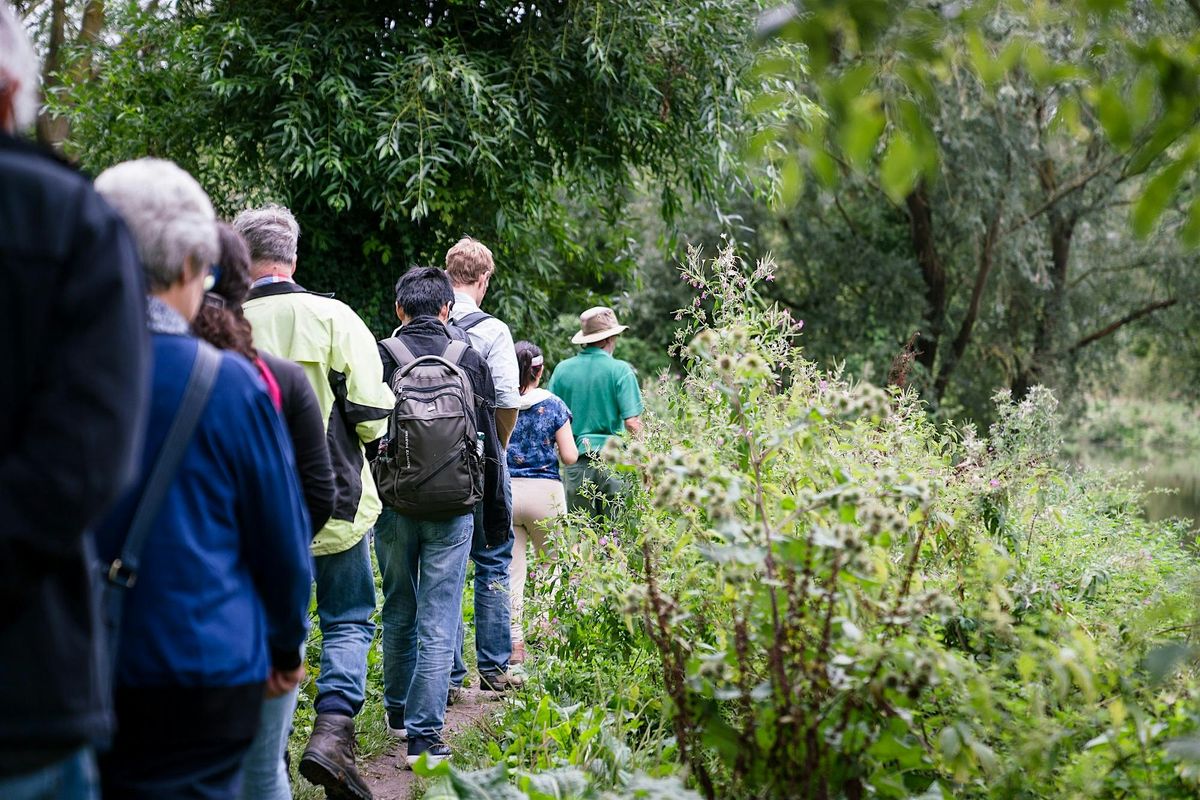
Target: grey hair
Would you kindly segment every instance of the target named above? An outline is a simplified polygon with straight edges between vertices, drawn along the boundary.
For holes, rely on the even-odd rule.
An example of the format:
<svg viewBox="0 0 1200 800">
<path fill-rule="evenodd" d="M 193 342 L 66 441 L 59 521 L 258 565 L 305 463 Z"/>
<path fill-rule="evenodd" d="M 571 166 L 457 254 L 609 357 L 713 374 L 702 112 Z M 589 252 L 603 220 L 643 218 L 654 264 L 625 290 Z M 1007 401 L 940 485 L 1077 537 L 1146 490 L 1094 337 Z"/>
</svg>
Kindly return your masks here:
<svg viewBox="0 0 1200 800">
<path fill-rule="evenodd" d="M 177 282 L 183 274 L 185 261 L 190 257 L 204 267 L 216 261 L 219 255 L 219 243 L 214 209 L 206 193 L 191 175 L 172 162 L 153 158 L 144 158 L 117 164 L 101 173 L 95 180 L 95 188 L 120 214 L 133 235 L 146 277 L 152 291 L 162 291 Z"/>
<path fill-rule="evenodd" d="M 25 29 L 6 0 L 0 0 L 0 85 L 6 81 L 14 81 L 17 85 L 17 90 L 13 98 L 13 113 L 16 130 L 23 130 L 32 125 L 36 119 L 39 103 L 40 69 L 39 62 Z"/>
<path fill-rule="evenodd" d="M 245 210 L 238 214 L 233 223 L 233 227 L 243 236 L 250 249 L 252 262 L 267 261 L 289 264 L 295 261 L 299 236 L 299 225 L 290 210 L 283 206 L 275 204 L 268 204 L 259 208 Z"/>
</svg>

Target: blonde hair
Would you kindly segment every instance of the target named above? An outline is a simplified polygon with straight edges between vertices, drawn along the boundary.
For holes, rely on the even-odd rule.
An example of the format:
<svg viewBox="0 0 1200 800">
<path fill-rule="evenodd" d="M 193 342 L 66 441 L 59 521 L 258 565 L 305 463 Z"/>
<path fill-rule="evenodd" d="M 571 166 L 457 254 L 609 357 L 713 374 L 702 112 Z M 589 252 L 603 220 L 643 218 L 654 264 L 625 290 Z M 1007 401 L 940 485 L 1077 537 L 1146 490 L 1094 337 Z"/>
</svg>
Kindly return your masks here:
<svg viewBox="0 0 1200 800">
<path fill-rule="evenodd" d="M 447 253 L 445 259 L 446 272 L 456 286 L 469 286 L 494 271 L 494 262 L 491 250 L 476 239 L 469 237 L 462 237 Z"/>
</svg>

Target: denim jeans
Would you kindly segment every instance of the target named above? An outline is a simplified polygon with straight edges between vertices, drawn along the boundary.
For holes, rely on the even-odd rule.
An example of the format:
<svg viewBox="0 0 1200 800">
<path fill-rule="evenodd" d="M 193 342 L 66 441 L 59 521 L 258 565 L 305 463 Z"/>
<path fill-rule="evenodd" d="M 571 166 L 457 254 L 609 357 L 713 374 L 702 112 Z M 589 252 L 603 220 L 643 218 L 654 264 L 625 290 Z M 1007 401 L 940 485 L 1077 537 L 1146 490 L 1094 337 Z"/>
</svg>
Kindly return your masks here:
<svg viewBox="0 0 1200 800">
<path fill-rule="evenodd" d="M 292 796 L 287 767 L 284 757 L 299 693 L 298 688 L 284 695 L 264 700 L 258 731 L 243 762 L 243 779 L 239 797 L 243 800 L 291 800 Z"/>
<path fill-rule="evenodd" d="M 513 552 L 513 540 L 511 536 L 503 545 L 488 547 L 483 530 L 482 509 L 478 508 L 474 518 L 474 529 L 470 557 L 475 566 L 474 575 L 474 615 L 477 668 L 480 674 L 497 675 L 507 671 L 512 648 L 511 628 L 510 575 Z M 468 674 L 464 658 L 465 625 L 460 616 L 457 634 L 451 684 L 461 688 Z M 512 507 L 511 483 L 506 470 L 504 477 L 504 489 L 509 507 Z"/>
<path fill-rule="evenodd" d="M 362 707 L 365 697 L 368 652 L 373 639 L 374 627 L 371 617 L 375 610 L 376 600 L 368 539 L 369 534 L 354 546 L 343 552 L 315 557 L 316 602 L 322 641 L 320 672 L 315 681 L 317 690 L 314 708 L 319 713 L 336 713 L 355 716 Z"/>
<path fill-rule="evenodd" d="M 409 738 L 439 739 L 444 723 L 456 629 L 462 618 L 462 591 L 473 532 L 473 516 L 469 514 L 442 521 L 417 520 L 385 509 L 376 527 L 376 551 L 383 582 L 382 643 L 384 662 L 384 704 L 390 719 L 402 714 Z"/>
<path fill-rule="evenodd" d="M 0 798 L 7 800 L 99 800 L 99 782 L 94 753 L 90 747 L 84 747 L 68 757 L 30 773 L 7 777 L 0 777 Z"/>
</svg>

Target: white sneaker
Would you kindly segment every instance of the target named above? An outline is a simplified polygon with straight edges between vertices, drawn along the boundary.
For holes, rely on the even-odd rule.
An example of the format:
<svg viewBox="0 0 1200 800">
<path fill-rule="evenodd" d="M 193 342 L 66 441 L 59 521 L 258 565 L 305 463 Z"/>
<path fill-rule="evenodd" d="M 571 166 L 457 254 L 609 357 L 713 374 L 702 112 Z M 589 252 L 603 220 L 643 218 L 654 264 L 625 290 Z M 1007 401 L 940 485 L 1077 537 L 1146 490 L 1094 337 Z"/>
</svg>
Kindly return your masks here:
<svg viewBox="0 0 1200 800">
<path fill-rule="evenodd" d="M 390 723 L 385 722 L 387 733 L 389 736 L 399 741 L 407 741 L 407 730 L 403 727 L 396 728 L 391 726 Z"/>
</svg>

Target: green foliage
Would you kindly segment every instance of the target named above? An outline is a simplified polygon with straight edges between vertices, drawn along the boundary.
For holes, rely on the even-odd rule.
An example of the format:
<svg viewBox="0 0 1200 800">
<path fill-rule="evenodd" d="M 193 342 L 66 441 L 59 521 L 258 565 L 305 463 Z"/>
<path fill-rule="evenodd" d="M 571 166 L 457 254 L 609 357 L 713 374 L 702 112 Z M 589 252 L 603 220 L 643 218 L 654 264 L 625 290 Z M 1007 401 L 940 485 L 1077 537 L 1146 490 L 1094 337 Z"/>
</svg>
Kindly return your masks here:
<svg viewBox="0 0 1200 800">
<path fill-rule="evenodd" d="M 1147 529 L 1127 491 L 1061 470 L 1054 396 L 1034 389 L 1019 402 L 997 396 L 997 421 L 984 440 L 969 429 L 939 434 L 913 399 L 820 374 L 794 347 L 795 323 L 759 301 L 753 284 L 770 276 L 769 263 L 748 271 L 727 248 L 710 266 L 693 253 L 684 274 L 711 302 L 684 312 L 698 333 L 682 350 L 689 363 L 685 381 L 659 385 L 646 440 L 612 455 L 619 469 L 635 469 L 645 488 L 631 500 L 620 555 L 583 571 L 581 594 L 603 597 L 619 585 L 632 630 L 650 639 L 659 656 L 675 744 L 694 784 L 708 797 L 1082 797 L 1108 793 L 1187 798 L 1196 791 L 1187 740 L 1197 726 L 1192 659 L 1172 662 L 1180 673 L 1138 666 L 1171 628 L 1189 627 L 1197 568 L 1168 530 Z"/>
<path fill-rule="evenodd" d="M 1153 173 L 1133 209 L 1134 229 L 1148 235 L 1170 202 L 1177 197 L 1194 211 L 1200 202 L 1181 189 L 1182 176 L 1193 174 L 1200 137 L 1193 124 L 1196 99 L 1200 92 L 1200 6 L 1180 0 L 1153 3 L 1079 0 L 1051 5 L 1010 0 L 932 5 L 911 0 L 852 0 L 842 3 L 798 4 L 798 13 L 769 22 L 767 32 L 804 45 L 809 77 L 803 91 L 829 115 L 797 132 L 798 161 L 826 184 L 836 183 L 839 174 L 826 165 L 830 157 L 854 173 L 877 172 L 882 189 L 898 203 L 923 181 L 935 179 L 944 144 L 936 134 L 941 88 L 962 70 L 970 73 L 997 98 L 1015 83 L 1029 81 L 1055 99 L 1046 109 L 1071 135 L 1086 136 L 1081 118 L 1096 119 L 1109 145 L 1132 156 L 1131 171 Z M 1181 238 L 1193 245 L 1200 241 L 1200 225 L 1189 223 L 1180 229 Z M 1115 60 L 1125 64 L 1118 74 L 1110 71 Z M 1083 56 L 1066 56 L 1064 47 Z"/>
<path fill-rule="evenodd" d="M 726 183 L 733 169 L 725 147 L 741 126 L 742 79 L 752 60 L 749 48 L 728 46 L 746 36 L 754 4 L 707 1 L 540 2 L 535 6 L 457 2 L 385 6 L 366 0 L 329 7 L 308 1 L 258 4 L 226 0 L 214 3 L 187 2 L 145 12 L 133 1 L 116 10 L 115 35 L 99 46 L 96 79 L 69 86 L 56 107 L 72 121 L 71 151 L 93 170 L 144 153 L 172 158 L 196 175 L 226 213 L 267 198 L 285 202 L 296 211 L 302 227 L 301 278 L 317 289 L 333 290 L 365 313 L 379 331 L 390 327 L 390 283 L 410 263 L 439 263 L 447 246 L 467 232 L 495 247 L 498 264 L 493 306 L 522 336 L 531 335 L 564 304 L 573 305 L 589 291 L 609 292 L 627 266 L 620 212 L 636 177 L 650 174 L 663 185 L 662 211 L 678 208 L 677 189 L 709 196 Z"/>
</svg>

